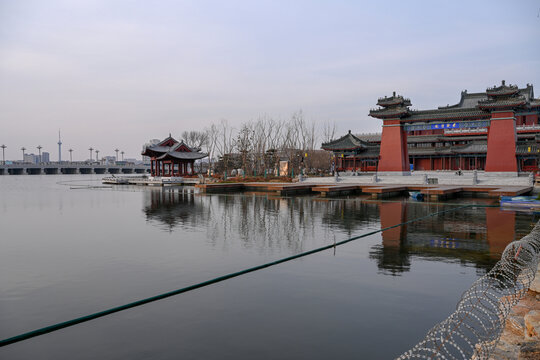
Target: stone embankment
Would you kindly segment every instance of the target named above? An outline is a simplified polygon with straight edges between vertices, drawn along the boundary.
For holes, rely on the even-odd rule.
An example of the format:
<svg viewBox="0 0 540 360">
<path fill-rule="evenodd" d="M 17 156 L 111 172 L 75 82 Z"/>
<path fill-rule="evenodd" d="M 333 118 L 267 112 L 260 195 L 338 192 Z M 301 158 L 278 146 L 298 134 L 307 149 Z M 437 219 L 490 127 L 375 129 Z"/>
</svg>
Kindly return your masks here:
<svg viewBox="0 0 540 360">
<path fill-rule="evenodd" d="M 511 311 L 506 321 L 506 325 L 497 347 L 493 354 L 491 355 L 490 360 L 534 360 L 540 359 L 540 267 L 539 265 L 535 278 L 526 295 Z"/>
</svg>

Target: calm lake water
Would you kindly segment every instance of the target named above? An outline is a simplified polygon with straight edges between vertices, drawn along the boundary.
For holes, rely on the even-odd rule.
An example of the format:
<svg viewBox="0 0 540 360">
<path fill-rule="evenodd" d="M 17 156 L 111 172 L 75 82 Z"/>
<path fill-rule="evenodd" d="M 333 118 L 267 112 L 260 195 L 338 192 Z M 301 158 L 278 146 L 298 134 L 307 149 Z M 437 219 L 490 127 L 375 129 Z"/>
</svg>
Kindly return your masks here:
<svg viewBox="0 0 540 360">
<path fill-rule="evenodd" d="M 493 266 L 507 243 L 526 234 L 537 219 L 532 215 L 503 212 L 496 208 L 466 209 L 426 219 L 351 242 L 343 246 L 217 284 L 1 348 L 1 359 L 312 359 L 390 359 L 407 350 L 454 310 L 461 293 Z M 261 193 L 199 195 L 194 188 L 160 188 L 138 187 L 90 188 L 101 184 L 97 176 L 0 176 L 0 339 L 137 300 L 315 248 L 467 202 L 490 203 L 489 199 L 452 200 L 446 203 L 417 203 L 406 200 L 374 201 L 364 197 L 322 199 L 315 196 L 283 197 Z"/>
</svg>

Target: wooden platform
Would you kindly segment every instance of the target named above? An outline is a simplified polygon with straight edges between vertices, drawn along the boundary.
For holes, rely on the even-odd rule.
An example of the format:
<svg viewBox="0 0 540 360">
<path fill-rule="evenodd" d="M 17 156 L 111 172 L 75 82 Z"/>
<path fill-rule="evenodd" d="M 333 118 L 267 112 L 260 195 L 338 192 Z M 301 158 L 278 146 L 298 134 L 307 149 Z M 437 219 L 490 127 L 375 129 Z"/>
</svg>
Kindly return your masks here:
<svg viewBox="0 0 540 360">
<path fill-rule="evenodd" d="M 532 186 L 467 186 L 433 185 L 413 185 L 355 184 L 327 184 L 305 183 L 226 183 L 200 184 L 194 185 L 203 192 L 215 193 L 220 192 L 229 192 L 250 191 L 269 192 L 281 195 L 287 195 L 313 193 L 318 193 L 321 197 L 350 195 L 353 194 L 370 194 L 372 198 L 387 198 L 406 194 L 412 191 L 419 191 L 431 200 L 440 200 L 455 196 L 476 195 L 491 197 L 510 196 L 517 196 L 531 192 L 533 188 Z"/>
</svg>

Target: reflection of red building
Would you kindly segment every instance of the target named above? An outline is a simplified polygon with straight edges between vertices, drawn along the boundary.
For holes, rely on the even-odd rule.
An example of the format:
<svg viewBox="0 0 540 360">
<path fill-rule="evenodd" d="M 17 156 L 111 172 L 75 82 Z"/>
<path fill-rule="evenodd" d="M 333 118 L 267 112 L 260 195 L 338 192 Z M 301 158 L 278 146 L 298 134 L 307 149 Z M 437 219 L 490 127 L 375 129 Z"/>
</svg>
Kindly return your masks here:
<svg viewBox="0 0 540 360">
<path fill-rule="evenodd" d="M 501 85 L 489 88 L 485 92 L 477 93 L 462 92 L 460 102 L 454 105 L 441 107 L 431 110 L 410 110 L 411 101 L 396 94 L 378 100 L 379 109 L 370 110 L 370 116 L 383 120 L 382 136 L 356 136 L 350 133 L 338 139 L 321 145 L 323 149 L 333 151 L 336 159 L 337 170 L 394 172 L 407 173 L 411 167 L 416 170 L 469 170 L 476 169 L 495 172 L 538 171 L 538 162 L 537 158 L 540 153 L 540 99 L 534 99 L 533 86 L 528 84 L 525 88 L 521 89 L 514 85 L 506 85 L 504 80 Z"/>
<path fill-rule="evenodd" d="M 502 254 L 507 245 L 515 239 L 515 212 L 505 212 L 500 210 L 500 208 L 486 208 L 487 241 L 492 254 L 496 257 L 498 256 L 494 254 Z"/>
<path fill-rule="evenodd" d="M 141 155 L 150 157 L 151 161 L 151 172 L 152 176 L 158 176 L 167 177 L 189 175 L 194 174 L 194 164 L 196 160 L 204 158 L 208 155 L 201 153 L 199 149 L 192 148 L 183 142 L 179 142 L 170 136 L 156 145 L 147 146 Z"/>
<path fill-rule="evenodd" d="M 406 221 L 406 210 L 407 204 L 402 202 L 389 202 L 385 203 L 383 202 L 379 204 L 381 228 L 384 228 L 396 225 Z M 399 248 L 401 245 L 401 240 L 405 238 L 406 230 L 406 225 L 399 226 L 386 230 L 382 232 L 382 242 L 384 247 L 392 247 Z"/>
<path fill-rule="evenodd" d="M 485 227 L 481 232 L 486 234 L 480 237 L 486 239 L 490 254 L 496 258 L 503 252 L 506 246 L 516 238 L 515 227 L 515 212 L 511 212 L 503 211 L 499 208 L 485 208 Z M 407 221 L 407 208 L 408 204 L 404 202 L 383 202 L 379 204 L 381 228 L 393 226 Z M 483 224 L 474 224 L 461 221 L 457 222 L 451 219 L 441 219 L 441 223 L 437 224 L 444 232 L 445 236 L 451 239 L 473 239 L 480 234 L 473 235 L 465 230 L 469 229 L 476 233 Z M 382 232 L 382 244 L 384 248 L 399 248 L 406 239 L 407 231 L 407 225 L 403 225 Z M 423 233 L 431 233 L 435 239 L 438 233 L 429 228 L 420 233 L 413 229 L 412 240 Z M 453 229 L 444 231 L 445 226 L 448 222 Z M 413 223 L 412 226 L 417 225 Z"/>
</svg>

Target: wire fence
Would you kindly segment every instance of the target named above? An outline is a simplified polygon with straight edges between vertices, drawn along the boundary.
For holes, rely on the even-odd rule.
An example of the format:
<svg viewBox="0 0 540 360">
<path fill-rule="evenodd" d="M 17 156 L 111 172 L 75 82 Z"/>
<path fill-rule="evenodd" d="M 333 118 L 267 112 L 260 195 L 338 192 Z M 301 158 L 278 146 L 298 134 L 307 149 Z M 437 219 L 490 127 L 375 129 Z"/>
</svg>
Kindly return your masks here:
<svg viewBox="0 0 540 360">
<path fill-rule="evenodd" d="M 510 311 L 526 293 L 535 276 L 539 262 L 540 246 L 540 220 L 530 233 L 521 239 L 510 243 L 505 249 L 499 262 L 485 275 L 473 283 L 469 289 L 465 291 L 457 305 L 457 309 L 445 320 L 433 327 L 417 345 L 397 358 L 398 360 L 413 359 L 471 359 L 475 360 L 488 359 L 490 355 L 497 345 L 504 328 L 506 320 Z"/>
</svg>

